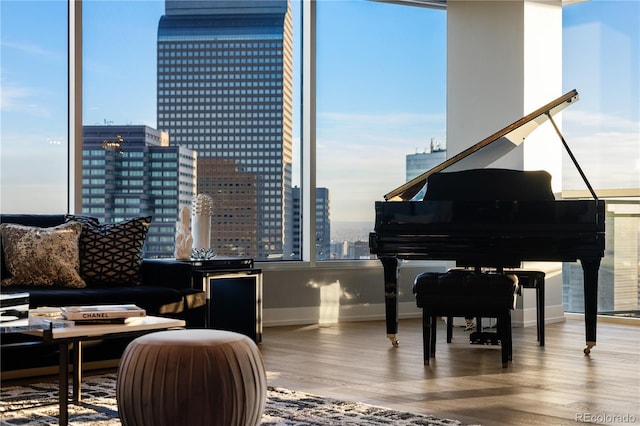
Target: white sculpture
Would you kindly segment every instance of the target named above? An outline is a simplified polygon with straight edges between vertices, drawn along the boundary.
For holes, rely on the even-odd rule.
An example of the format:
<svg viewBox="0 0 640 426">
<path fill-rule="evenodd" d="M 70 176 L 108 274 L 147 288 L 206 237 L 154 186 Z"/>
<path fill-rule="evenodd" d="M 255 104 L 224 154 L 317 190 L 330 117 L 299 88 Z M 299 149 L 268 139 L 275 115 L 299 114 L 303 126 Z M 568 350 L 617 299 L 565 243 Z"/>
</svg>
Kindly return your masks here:
<svg viewBox="0 0 640 426">
<path fill-rule="evenodd" d="M 190 231 L 191 215 L 189 207 L 184 206 L 180 211 L 179 219 L 176 223 L 176 231 L 175 242 L 174 257 L 179 260 L 185 260 L 190 259 L 192 251 L 193 241 L 192 235 Z"/>
</svg>

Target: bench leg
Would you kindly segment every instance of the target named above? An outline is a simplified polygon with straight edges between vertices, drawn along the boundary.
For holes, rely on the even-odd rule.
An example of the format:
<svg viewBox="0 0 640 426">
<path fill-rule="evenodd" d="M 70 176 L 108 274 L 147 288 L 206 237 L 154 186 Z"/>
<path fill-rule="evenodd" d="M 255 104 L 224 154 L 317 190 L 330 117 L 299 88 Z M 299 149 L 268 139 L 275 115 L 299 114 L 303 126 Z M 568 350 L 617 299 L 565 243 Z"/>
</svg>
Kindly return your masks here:
<svg viewBox="0 0 640 426">
<path fill-rule="evenodd" d="M 511 324 L 511 311 L 509 311 L 509 315 L 507 318 L 507 327 L 508 325 L 507 333 L 507 337 L 509 340 L 509 361 L 513 361 L 513 327 Z"/>
<path fill-rule="evenodd" d="M 423 308 L 423 361 L 424 365 L 429 365 L 430 357 L 431 328 L 431 316 Z"/>
<path fill-rule="evenodd" d="M 430 350 L 430 355 L 431 357 L 435 357 L 436 344 L 436 340 L 437 322 L 438 317 L 434 316 L 431 316 L 431 329 Z"/>
<path fill-rule="evenodd" d="M 506 326 L 504 317 L 499 317 L 497 320 L 497 329 L 498 337 L 501 341 L 501 355 L 502 367 L 505 368 L 508 366 L 508 344 L 506 336 Z"/>
<path fill-rule="evenodd" d="M 511 335 L 512 331 L 511 326 L 510 311 L 506 315 L 500 316 L 497 320 L 497 329 L 498 337 L 500 340 L 501 346 L 501 350 L 502 368 L 508 368 L 508 362 L 512 360 L 512 339 Z"/>
<path fill-rule="evenodd" d="M 539 346 L 545 346 L 545 298 L 544 281 L 538 284 L 536 288 L 537 296 L 537 318 L 538 336 Z"/>
</svg>

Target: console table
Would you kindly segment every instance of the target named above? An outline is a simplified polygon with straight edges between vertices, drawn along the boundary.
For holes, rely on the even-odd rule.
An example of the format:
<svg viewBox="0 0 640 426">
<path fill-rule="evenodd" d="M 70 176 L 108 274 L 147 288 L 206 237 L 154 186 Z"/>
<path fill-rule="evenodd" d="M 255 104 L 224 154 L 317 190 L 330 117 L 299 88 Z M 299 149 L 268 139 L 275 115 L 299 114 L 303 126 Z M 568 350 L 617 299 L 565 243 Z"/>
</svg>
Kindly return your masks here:
<svg viewBox="0 0 640 426">
<path fill-rule="evenodd" d="M 216 256 L 212 258 L 200 260 L 150 259 L 146 262 L 169 265 L 182 264 L 183 268 L 165 268 L 173 274 L 178 269 L 182 270 L 182 274 L 171 278 L 180 281 L 181 286 L 205 290 L 206 299 L 206 310 L 205 327 L 241 333 L 249 337 L 257 343 L 262 341 L 262 270 L 254 267 L 254 262 L 252 258 Z"/>
</svg>

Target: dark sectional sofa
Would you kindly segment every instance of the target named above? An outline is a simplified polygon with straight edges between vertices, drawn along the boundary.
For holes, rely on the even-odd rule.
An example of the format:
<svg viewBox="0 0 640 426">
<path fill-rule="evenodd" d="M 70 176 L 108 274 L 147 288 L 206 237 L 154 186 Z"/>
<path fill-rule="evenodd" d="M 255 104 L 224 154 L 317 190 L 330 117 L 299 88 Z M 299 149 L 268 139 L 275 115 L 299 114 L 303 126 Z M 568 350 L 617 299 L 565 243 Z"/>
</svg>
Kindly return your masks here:
<svg viewBox="0 0 640 426">
<path fill-rule="evenodd" d="M 140 280 L 135 284 L 128 283 L 103 285 L 88 284 L 85 288 L 72 288 L 54 285 L 39 285 L 35 283 L 24 285 L 8 285 L 0 288 L 3 293 L 25 292 L 29 294 L 29 308 L 101 304 L 135 304 L 145 309 L 148 315 L 156 315 L 184 319 L 188 328 L 204 327 L 206 310 L 205 293 L 200 289 L 192 288 L 191 266 L 187 263 L 173 260 L 142 259 L 139 272 Z M 24 370 L 57 365 L 57 345 L 17 344 L 22 342 L 30 343 L 34 338 L 14 334 L 2 336 L 2 351 L 0 360 L 3 376 L 7 376 L 8 371 Z M 84 345 L 83 360 L 88 362 L 118 359 L 128 341 L 125 339 L 90 342 Z M 69 218 L 65 215 L 17 215 L 1 214 L 0 223 L 10 223 L 48 228 L 65 223 Z M 12 275 L 6 266 L 4 245 L 3 241 L 1 271 L 3 279 Z"/>
</svg>

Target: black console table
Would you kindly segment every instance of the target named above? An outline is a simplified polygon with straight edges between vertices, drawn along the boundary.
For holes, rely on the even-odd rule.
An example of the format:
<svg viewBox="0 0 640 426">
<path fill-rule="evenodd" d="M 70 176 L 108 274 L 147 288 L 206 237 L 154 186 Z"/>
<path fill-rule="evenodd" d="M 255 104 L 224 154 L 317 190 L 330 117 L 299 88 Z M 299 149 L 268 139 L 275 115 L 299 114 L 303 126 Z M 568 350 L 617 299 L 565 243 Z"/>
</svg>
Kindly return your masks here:
<svg viewBox="0 0 640 426">
<path fill-rule="evenodd" d="M 153 262 L 172 263 L 181 263 L 188 267 L 189 273 L 180 278 L 190 280 L 189 287 L 204 290 L 206 295 L 206 313 L 205 324 L 207 328 L 218 329 L 236 332 L 246 335 L 257 343 L 261 343 L 262 337 L 262 270 L 254 267 L 253 259 L 247 258 L 217 256 L 211 259 L 199 260 L 153 259 Z"/>
</svg>

